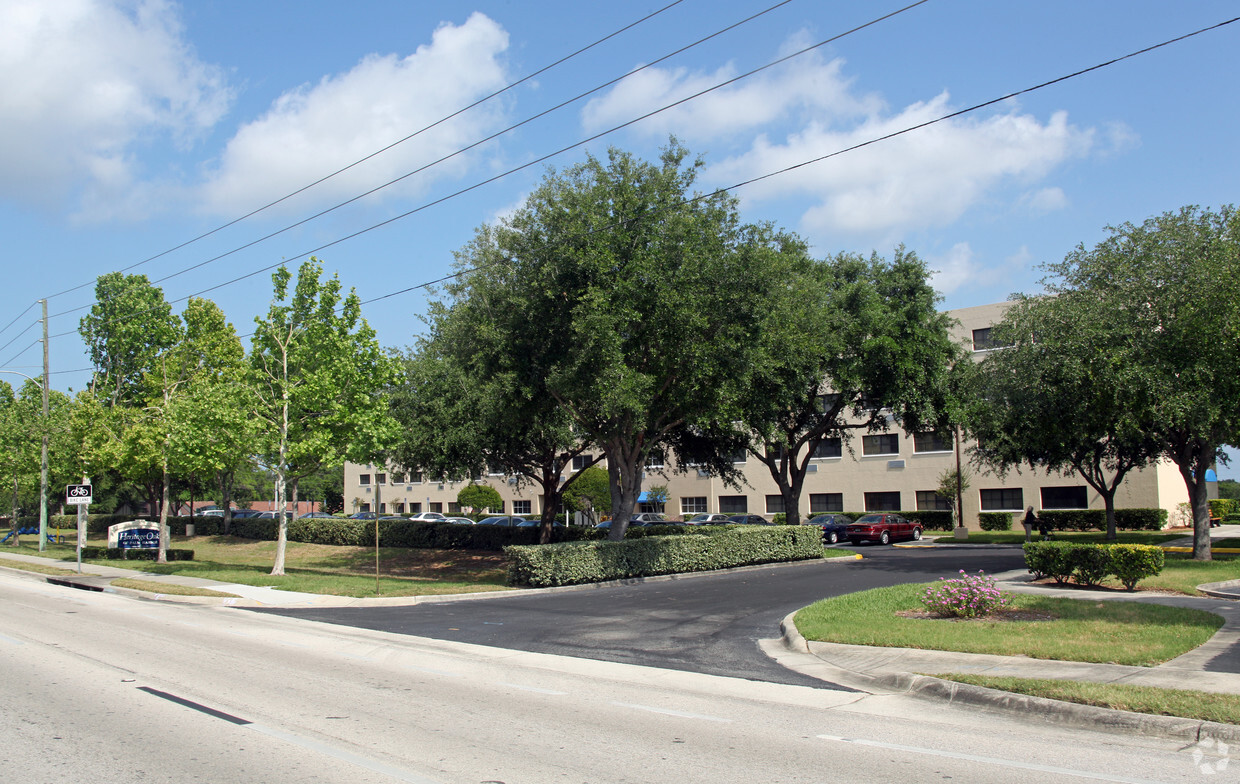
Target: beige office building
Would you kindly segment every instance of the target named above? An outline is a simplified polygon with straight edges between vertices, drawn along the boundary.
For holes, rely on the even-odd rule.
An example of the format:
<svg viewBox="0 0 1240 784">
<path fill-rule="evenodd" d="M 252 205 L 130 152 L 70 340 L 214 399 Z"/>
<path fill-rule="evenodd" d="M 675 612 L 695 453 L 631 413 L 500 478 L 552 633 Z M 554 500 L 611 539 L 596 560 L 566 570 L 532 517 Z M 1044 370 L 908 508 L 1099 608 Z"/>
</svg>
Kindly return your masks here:
<svg viewBox="0 0 1240 784">
<path fill-rule="evenodd" d="M 907 434 L 895 428 L 885 433 L 858 433 L 847 443 L 827 443 L 810 462 L 801 499 L 801 517 L 819 513 L 949 509 L 947 502 L 936 493 L 942 475 L 956 466 L 957 451 L 951 434 Z M 643 486 L 666 485 L 669 492 L 665 512 L 675 517 L 702 513 L 751 513 L 769 517 L 785 511 L 778 488 L 765 465 L 752 457 L 736 456 L 745 481 L 739 490 L 697 469 L 649 465 Z M 978 513 L 985 511 L 1021 513 L 1029 505 L 1037 509 L 1103 508 L 1101 497 L 1076 474 L 1060 475 L 1026 469 L 1000 477 L 971 467 L 973 474 L 964 497 L 964 519 L 969 528 L 977 528 Z M 370 465 L 346 464 L 344 480 L 345 512 L 370 511 L 392 514 L 457 511 L 456 495 L 466 482 L 426 482 L 421 475 Z M 1118 508 L 1165 508 L 1170 514 L 1189 497 L 1175 465 L 1167 461 L 1129 474 L 1116 495 Z M 956 320 L 955 335 L 981 359 L 990 348 L 989 329 L 999 318 L 1006 304 L 998 303 L 948 312 Z M 496 488 L 504 500 L 504 513 L 525 515 L 541 513 L 537 484 L 493 474 L 477 480 Z M 961 460 L 967 463 L 967 444 L 962 444 Z"/>
</svg>

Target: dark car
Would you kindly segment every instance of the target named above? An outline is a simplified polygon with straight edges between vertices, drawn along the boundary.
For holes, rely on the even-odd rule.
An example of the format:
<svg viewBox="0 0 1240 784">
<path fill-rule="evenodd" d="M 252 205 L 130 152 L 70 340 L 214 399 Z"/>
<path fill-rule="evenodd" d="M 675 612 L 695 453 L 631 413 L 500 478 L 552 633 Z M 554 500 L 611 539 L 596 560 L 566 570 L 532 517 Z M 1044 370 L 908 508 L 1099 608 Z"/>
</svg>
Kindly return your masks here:
<svg viewBox="0 0 1240 784">
<path fill-rule="evenodd" d="M 847 527 L 854 522 L 852 518 L 841 514 L 823 514 L 810 519 L 806 524 L 818 526 L 822 529 L 823 543 L 834 544 L 847 537 Z"/>
<path fill-rule="evenodd" d="M 866 514 L 847 527 L 846 535 L 854 545 L 863 541 L 877 542 L 884 545 L 903 539 L 921 540 L 923 529 L 921 524 L 894 513 Z"/>
<path fill-rule="evenodd" d="M 323 512 L 310 512 L 303 514 L 296 519 L 332 519 L 336 516 L 329 513 Z"/>
<path fill-rule="evenodd" d="M 492 525 L 504 527 L 514 527 L 523 521 L 523 518 L 508 516 L 491 516 L 478 521 L 477 525 Z"/>
<path fill-rule="evenodd" d="M 378 513 L 372 512 L 364 512 L 355 513 L 349 516 L 349 519 L 356 519 L 371 520 L 378 519 Z"/>
<path fill-rule="evenodd" d="M 729 518 L 731 524 L 754 525 L 772 525 L 772 523 L 759 515 L 739 514 L 734 515 Z"/>
</svg>

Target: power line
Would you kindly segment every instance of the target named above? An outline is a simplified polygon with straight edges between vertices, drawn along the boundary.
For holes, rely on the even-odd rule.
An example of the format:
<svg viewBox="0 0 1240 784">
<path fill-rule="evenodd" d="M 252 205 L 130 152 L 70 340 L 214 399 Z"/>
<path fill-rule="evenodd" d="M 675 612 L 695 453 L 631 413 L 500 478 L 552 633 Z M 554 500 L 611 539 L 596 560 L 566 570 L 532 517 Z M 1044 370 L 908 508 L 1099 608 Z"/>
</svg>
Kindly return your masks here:
<svg viewBox="0 0 1240 784">
<path fill-rule="evenodd" d="M 396 178 L 277 230 L 220 254 L 155 280 L 151 283 L 160 283 L 216 262 L 287 232 L 360 200 L 513 131 L 649 68 L 750 22 L 787 4 L 793 0 L 781 0 L 773 5 L 634 69 L 622 74 L 549 108 L 402 175 Z M 54 318 L 87 309 L 89 304 L 52 314 Z M 930 0 L 919 0 L 915 5 L 919 5 Z"/>
<path fill-rule="evenodd" d="M 281 197 L 213 229 L 120 270 L 127 272 L 204 239 L 281 203 L 361 164 L 496 97 L 641 24 L 685 1 L 674 1 L 621 28 L 479 99 L 460 109 L 370 154 Z M 49 299 L 90 286 L 95 281 L 89 281 L 49 296 Z"/>
</svg>

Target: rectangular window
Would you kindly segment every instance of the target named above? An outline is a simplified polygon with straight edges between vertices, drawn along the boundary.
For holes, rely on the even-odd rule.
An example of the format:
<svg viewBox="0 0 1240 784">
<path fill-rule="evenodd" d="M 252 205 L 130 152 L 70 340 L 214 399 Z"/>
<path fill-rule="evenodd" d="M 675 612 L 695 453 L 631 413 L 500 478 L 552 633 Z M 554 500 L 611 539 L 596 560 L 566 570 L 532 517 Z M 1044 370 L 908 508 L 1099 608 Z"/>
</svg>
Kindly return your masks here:
<svg viewBox="0 0 1240 784">
<path fill-rule="evenodd" d="M 901 507 L 900 498 L 900 492 L 865 492 L 864 496 L 865 512 L 891 512 L 900 511 Z"/>
<path fill-rule="evenodd" d="M 842 440 L 838 437 L 834 437 L 825 439 L 818 444 L 812 456 L 813 459 L 823 459 L 838 458 L 842 457 Z"/>
<path fill-rule="evenodd" d="M 890 455 L 897 455 L 899 450 L 899 439 L 897 434 L 883 434 L 865 435 L 862 440 L 863 444 L 863 455 L 867 456 Z"/>
<path fill-rule="evenodd" d="M 810 510 L 811 514 L 817 514 L 835 512 L 843 512 L 843 498 L 842 493 L 810 493 Z"/>
<path fill-rule="evenodd" d="M 781 513 L 785 512 L 784 500 L 782 495 L 766 495 L 766 512 L 772 514 Z"/>
<path fill-rule="evenodd" d="M 493 476 L 500 476 L 504 474 L 504 471 L 502 466 L 492 464 L 488 463 L 487 467 L 488 475 Z"/>
<path fill-rule="evenodd" d="M 646 469 L 664 469 L 664 458 L 662 454 L 653 454 L 647 457 L 645 465 Z"/>
<path fill-rule="evenodd" d="M 703 513 L 707 513 L 707 497 L 682 497 L 680 500 L 680 506 L 682 515 L 687 515 Z"/>
<path fill-rule="evenodd" d="M 739 514 L 748 512 L 747 496 L 719 496 L 720 512 L 724 514 Z"/>
<path fill-rule="evenodd" d="M 379 513 L 384 515 L 387 511 L 387 507 L 386 503 L 381 502 L 379 505 Z"/>
<path fill-rule="evenodd" d="M 387 474 L 375 474 L 375 480 L 377 485 L 386 485 Z"/>
<path fill-rule="evenodd" d="M 741 449 L 731 455 L 731 462 L 734 464 L 743 464 L 747 462 L 747 450 Z"/>
<path fill-rule="evenodd" d="M 1022 511 L 1024 507 L 1022 488 L 1013 489 L 980 489 L 980 502 L 982 511 Z"/>
<path fill-rule="evenodd" d="M 572 463 L 573 471 L 580 471 L 592 464 L 593 455 L 589 454 L 583 454 L 574 457 Z"/>
<path fill-rule="evenodd" d="M 448 514 L 455 515 L 459 515 L 461 512 L 460 504 L 457 502 L 448 502 Z"/>
<path fill-rule="evenodd" d="M 360 512 L 371 512 L 371 505 L 368 503 L 361 503 L 360 506 Z"/>
<path fill-rule="evenodd" d="M 409 477 L 409 481 L 414 484 L 420 484 L 424 481 L 422 472 L 415 472 Z"/>
<path fill-rule="evenodd" d="M 414 514 L 420 513 L 422 511 L 420 502 L 411 502 L 409 505 L 409 513 Z"/>
<path fill-rule="evenodd" d="M 914 433 L 914 453 L 950 452 L 953 448 L 953 438 L 949 433 L 946 438 L 936 431 L 925 433 Z"/>
<path fill-rule="evenodd" d="M 405 502 L 397 502 L 393 504 L 395 514 L 403 514 L 405 511 Z"/>
<path fill-rule="evenodd" d="M 781 460 L 786 457 L 787 452 L 786 447 L 782 444 L 767 444 L 765 447 L 766 456 L 771 459 L 777 460 Z"/>
<path fill-rule="evenodd" d="M 371 482 L 371 476 L 368 474 L 360 474 L 359 477 L 359 484 L 363 486 L 368 486 Z"/>
<path fill-rule="evenodd" d="M 442 514 L 443 502 L 430 502 L 428 505 L 428 511 Z"/>
<path fill-rule="evenodd" d="M 952 505 L 950 501 L 939 494 L 937 491 L 930 490 L 928 491 L 916 491 L 916 509 L 920 511 L 951 511 Z"/>
<path fill-rule="evenodd" d="M 1088 509 L 1087 487 L 1083 486 L 1065 486 L 1063 487 L 1044 487 L 1040 489 L 1042 509 Z"/>
<path fill-rule="evenodd" d="M 972 329 L 973 351 L 976 352 L 987 351 L 1007 347 L 1012 344 L 1000 342 L 992 336 L 992 328 Z"/>
<path fill-rule="evenodd" d="M 513 514 L 518 515 L 528 515 L 532 513 L 532 502 L 529 500 L 515 500 L 513 503 Z"/>
<path fill-rule="evenodd" d="M 825 394 L 817 396 L 817 411 L 824 414 L 832 412 L 840 401 L 840 396 L 837 394 Z"/>
</svg>

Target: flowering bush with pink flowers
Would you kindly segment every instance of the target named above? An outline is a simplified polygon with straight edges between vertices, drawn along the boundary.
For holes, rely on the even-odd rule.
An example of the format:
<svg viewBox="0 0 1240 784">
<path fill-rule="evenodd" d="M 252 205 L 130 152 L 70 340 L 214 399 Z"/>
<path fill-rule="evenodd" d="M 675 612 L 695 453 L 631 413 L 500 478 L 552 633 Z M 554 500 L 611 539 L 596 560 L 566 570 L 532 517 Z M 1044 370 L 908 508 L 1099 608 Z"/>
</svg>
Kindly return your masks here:
<svg viewBox="0 0 1240 784">
<path fill-rule="evenodd" d="M 920 598 L 927 611 L 941 617 L 973 618 L 987 615 L 1010 604 L 1010 597 L 996 588 L 994 579 L 981 571 L 976 575 L 970 576 L 963 570 L 959 570 L 960 578 L 943 578 L 928 586 Z"/>
</svg>

